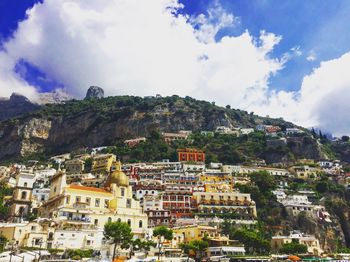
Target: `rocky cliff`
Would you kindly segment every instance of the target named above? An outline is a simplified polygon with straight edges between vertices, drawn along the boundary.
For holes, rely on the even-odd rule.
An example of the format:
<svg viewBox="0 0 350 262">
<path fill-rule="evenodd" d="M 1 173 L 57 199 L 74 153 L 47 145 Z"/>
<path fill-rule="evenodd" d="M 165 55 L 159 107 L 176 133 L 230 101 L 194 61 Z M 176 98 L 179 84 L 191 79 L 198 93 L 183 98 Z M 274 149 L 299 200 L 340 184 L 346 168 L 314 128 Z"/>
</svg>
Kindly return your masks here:
<svg viewBox="0 0 350 262">
<path fill-rule="evenodd" d="M 221 125 L 235 127 L 253 127 L 258 124 L 276 124 L 283 128 L 295 126 L 293 124 L 279 119 L 263 118 L 244 111 L 216 106 L 208 102 L 196 100 L 188 97 L 182 98 L 176 96 L 160 98 L 152 97 L 145 98 L 125 96 L 90 99 L 81 101 L 73 100 L 60 105 L 54 104 L 44 106 L 39 110 L 28 115 L 6 121 L 0 122 L 0 159 L 4 159 L 43 152 L 50 154 L 54 154 L 91 146 L 111 145 L 122 139 L 131 138 L 139 136 L 148 136 L 153 129 L 162 132 L 167 132 L 183 130 L 199 131 L 204 130 L 212 130 Z M 305 145 L 310 147 L 307 156 L 317 158 L 321 156 L 314 141 L 309 143 L 304 143 L 297 140 L 290 146 L 296 154 L 305 152 Z M 271 153 L 272 157 L 268 154 L 264 157 L 271 158 L 271 162 L 282 161 L 286 155 L 280 153 L 277 148 L 277 153 L 273 149 Z"/>
</svg>

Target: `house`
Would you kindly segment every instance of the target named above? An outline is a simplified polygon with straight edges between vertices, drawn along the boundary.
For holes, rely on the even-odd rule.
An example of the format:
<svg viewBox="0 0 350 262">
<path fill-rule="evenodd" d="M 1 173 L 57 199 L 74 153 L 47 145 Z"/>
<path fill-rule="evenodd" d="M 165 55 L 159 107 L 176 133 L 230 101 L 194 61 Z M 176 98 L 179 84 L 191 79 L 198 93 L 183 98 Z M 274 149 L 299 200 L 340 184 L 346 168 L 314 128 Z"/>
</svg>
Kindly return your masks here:
<svg viewBox="0 0 350 262">
<path fill-rule="evenodd" d="M 278 252 L 284 244 L 293 242 L 294 241 L 307 246 L 307 251 L 308 253 L 316 256 L 320 256 L 323 252 L 323 251 L 320 246 L 319 241 L 315 236 L 302 233 L 298 231 L 293 231 L 287 236 L 273 236 L 271 242 L 271 249 L 276 252 L 277 251 Z"/>
<path fill-rule="evenodd" d="M 84 161 L 80 159 L 71 159 L 73 160 L 69 160 L 64 163 L 65 169 L 67 174 L 80 174 L 84 171 L 85 165 L 85 161 Z"/>
<path fill-rule="evenodd" d="M 240 132 L 242 135 L 247 135 L 254 132 L 254 129 L 252 128 L 242 128 L 241 127 Z"/>
<path fill-rule="evenodd" d="M 205 162 L 205 152 L 201 150 L 199 150 L 192 148 L 185 148 L 183 149 L 179 149 L 177 150 L 178 156 L 178 160 L 182 162 Z"/>
<path fill-rule="evenodd" d="M 145 142 L 146 140 L 146 138 L 144 137 L 140 137 L 133 139 L 125 140 L 124 143 L 125 144 L 129 147 L 133 147 L 141 143 L 141 142 Z"/>
<path fill-rule="evenodd" d="M 189 134 L 187 133 L 164 133 L 166 132 L 162 133 L 162 136 L 165 142 L 169 144 L 173 142 L 174 141 L 183 140 L 187 140 L 189 136 Z"/>
<path fill-rule="evenodd" d="M 108 174 L 111 170 L 112 165 L 116 160 L 116 156 L 113 154 L 100 154 L 102 155 L 97 155 L 93 157 L 92 162 L 91 174 Z"/>
</svg>

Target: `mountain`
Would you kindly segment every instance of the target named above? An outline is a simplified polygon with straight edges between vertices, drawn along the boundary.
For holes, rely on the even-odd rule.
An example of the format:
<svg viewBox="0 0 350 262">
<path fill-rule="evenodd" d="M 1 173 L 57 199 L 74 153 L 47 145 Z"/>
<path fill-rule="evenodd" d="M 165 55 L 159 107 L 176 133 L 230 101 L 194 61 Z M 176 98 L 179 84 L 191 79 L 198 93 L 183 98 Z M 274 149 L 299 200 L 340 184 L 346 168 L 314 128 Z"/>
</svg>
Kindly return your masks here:
<svg viewBox="0 0 350 262">
<path fill-rule="evenodd" d="M 0 98 L 0 121 L 5 120 L 12 118 L 14 118 L 24 114 L 27 113 L 37 110 L 41 107 L 40 106 L 30 101 L 26 97 L 19 94 L 13 93 L 10 97 L 9 99 L 5 98 Z"/>
<path fill-rule="evenodd" d="M 175 132 L 180 130 L 205 131 L 213 131 L 217 126 L 238 127 L 254 127 L 259 124 L 278 125 L 283 129 L 296 126 L 281 119 L 275 119 L 259 116 L 240 110 L 220 107 L 205 101 L 201 101 L 188 97 L 182 98 L 175 95 L 168 97 L 149 97 L 123 96 L 109 97 L 97 99 L 71 100 L 61 104 L 47 104 L 36 110 L 16 118 L 0 122 L 0 160 L 2 160 L 35 154 L 51 155 L 84 148 L 115 144 L 126 139 L 134 138 L 140 136 L 149 136 L 154 129 L 160 132 Z M 265 158 L 269 163 L 287 161 L 301 157 L 318 159 L 324 156 L 316 140 L 308 136 L 293 137 L 281 146 L 268 146 L 266 136 L 262 141 L 260 147 L 252 153 L 248 141 L 247 148 L 240 146 L 239 153 L 244 157 L 248 149 L 250 156 Z"/>
<path fill-rule="evenodd" d="M 51 92 L 47 92 L 38 94 L 38 98 L 36 101 L 37 103 L 41 105 L 48 104 L 57 104 L 62 103 L 66 101 L 71 100 L 74 98 L 65 91 L 66 90 L 60 89 L 56 89 L 55 91 Z"/>
</svg>

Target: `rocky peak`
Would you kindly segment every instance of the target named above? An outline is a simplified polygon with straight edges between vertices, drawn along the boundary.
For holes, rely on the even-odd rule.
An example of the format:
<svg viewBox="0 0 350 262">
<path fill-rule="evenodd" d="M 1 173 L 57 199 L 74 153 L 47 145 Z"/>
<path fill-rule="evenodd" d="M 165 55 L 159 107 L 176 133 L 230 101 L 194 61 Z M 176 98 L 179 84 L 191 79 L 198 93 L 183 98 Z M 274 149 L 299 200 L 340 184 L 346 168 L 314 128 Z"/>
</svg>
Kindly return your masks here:
<svg viewBox="0 0 350 262">
<path fill-rule="evenodd" d="M 95 98 L 100 99 L 104 97 L 104 90 L 101 88 L 97 86 L 90 86 L 88 90 L 87 89 L 87 93 L 85 99 L 93 99 Z"/>
<path fill-rule="evenodd" d="M 23 114 L 31 112 L 40 108 L 39 105 L 32 103 L 29 99 L 22 95 L 21 94 L 13 93 L 10 97 L 10 99 L 0 99 L 0 121 L 5 120 L 23 115 Z"/>
<path fill-rule="evenodd" d="M 12 93 L 12 96 L 11 94 L 9 102 L 12 103 L 31 103 L 28 98 L 20 94 L 16 93 Z"/>
</svg>

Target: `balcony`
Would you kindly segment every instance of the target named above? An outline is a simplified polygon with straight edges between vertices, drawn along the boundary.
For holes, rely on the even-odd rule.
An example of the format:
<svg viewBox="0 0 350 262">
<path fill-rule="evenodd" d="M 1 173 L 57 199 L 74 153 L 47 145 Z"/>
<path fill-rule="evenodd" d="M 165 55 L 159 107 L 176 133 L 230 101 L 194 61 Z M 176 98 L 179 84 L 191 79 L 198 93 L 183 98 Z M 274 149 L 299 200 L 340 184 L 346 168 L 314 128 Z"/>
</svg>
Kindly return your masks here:
<svg viewBox="0 0 350 262">
<path fill-rule="evenodd" d="M 75 216 L 77 217 L 67 217 L 67 222 L 72 223 L 70 222 L 77 223 L 90 223 L 91 221 L 92 220 L 88 217 L 79 217 Z"/>
</svg>

